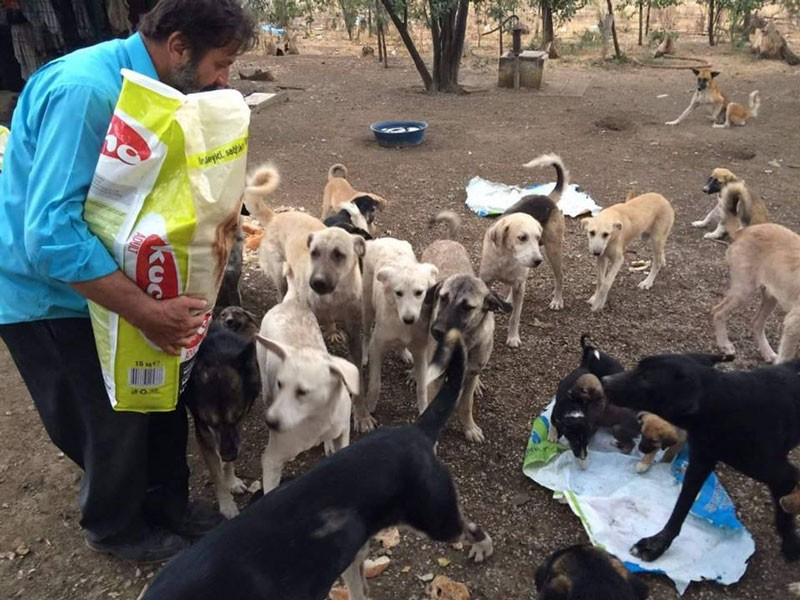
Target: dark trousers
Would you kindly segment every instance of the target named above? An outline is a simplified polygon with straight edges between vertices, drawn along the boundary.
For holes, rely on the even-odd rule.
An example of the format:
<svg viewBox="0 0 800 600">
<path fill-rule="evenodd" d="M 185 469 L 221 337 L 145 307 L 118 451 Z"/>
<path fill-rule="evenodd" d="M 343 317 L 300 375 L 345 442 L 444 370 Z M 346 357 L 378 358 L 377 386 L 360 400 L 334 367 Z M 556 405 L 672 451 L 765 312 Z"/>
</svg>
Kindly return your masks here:
<svg viewBox="0 0 800 600">
<path fill-rule="evenodd" d="M 140 536 L 147 524 L 167 524 L 182 518 L 188 501 L 188 469 L 186 459 L 188 425 L 186 411 L 181 403 L 174 412 L 145 414 L 113 411 L 105 389 L 89 318 L 68 318 L 43 320 L 0 326 L 0 334 L 14 360 L 53 443 L 84 470 L 79 499 L 82 526 L 92 541 L 122 540 Z"/>
</svg>

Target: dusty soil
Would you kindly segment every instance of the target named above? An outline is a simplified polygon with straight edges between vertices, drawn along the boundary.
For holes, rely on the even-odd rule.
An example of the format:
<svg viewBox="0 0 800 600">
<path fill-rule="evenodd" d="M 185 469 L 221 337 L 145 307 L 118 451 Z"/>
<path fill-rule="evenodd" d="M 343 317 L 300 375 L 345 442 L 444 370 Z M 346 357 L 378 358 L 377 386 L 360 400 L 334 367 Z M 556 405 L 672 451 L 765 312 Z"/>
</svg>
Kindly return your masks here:
<svg viewBox="0 0 800 600">
<path fill-rule="evenodd" d="M 487 395 L 477 402 L 476 418 L 488 438 L 483 445 L 469 445 L 454 425 L 444 433 L 438 455 L 452 469 L 466 512 L 493 536 L 497 553 L 484 565 L 470 565 L 465 553 L 406 534 L 392 553 L 393 565 L 371 585 L 374 600 L 423 598 L 427 594 L 419 575 L 442 572 L 469 585 L 476 599 L 532 599 L 534 568 L 554 549 L 586 539 L 577 519 L 520 472 L 530 422 L 552 395 L 559 379 L 576 365 L 578 337 L 587 331 L 629 366 L 647 353 L 715 349 L 708 311 L 727 288 L 723 245 L 708 241 L 689 223 L 704 216 L 714 201 L 699 190 L 713 167 L 728 166 L 762 194 L 775 221 L 800 229 L 800 208 L 796 202 L 800 178 L 800 139 L 797 128 L 800 70 L 775 62 L 756 62 L 748 56 L 685 41 L 690 52 L 711 57 L 723 72 L 720 82 L 733 98 L 743 100 L 753 88 L 762 90 L 762 115 L 744 129 L 715 130 L 700 112 L 675 129 L 662 125 L 683 111 L 694 84 L 688 71 L 588 65 L 584 60 L 548 64 L 547 88 L 542 92 L 496 90 L 494 58 L 467 58 L 462 80 L 477 93 L 463 96 L 429 96 L 422 93 L 411 62 L 392 56 L 390 70 L 357 56 L 361 46 L 346 46 L 341 52 L 278 58 L 246 57 L 241 61 L 271 68 L 280 84 L 304 89 L 283 91 L 283 99 L 252 118 L 251 161 L 274 160 L 284 178 L 274 201 L 318 211 L 327 167 L 340 160 L 348 166 L 354 183 L 393 200 L 379 220 L 383 233 L 410 240 L 419 251 L 435 237 L 425 220 L 440 208 L 453 208 L 464 215 L 461 238 L 477 264 L 485 221 L 464 209 L 464 186 L 473 175 L 509 183 L 542 180 L 551 174 L 526 172 L 520 165 L 542 152 L 555 151 L 564 158 L 575 180 L 603 206 L 623 199 L 629 190 L 663 192 L 674 204 L 677 219 L 668 246 L 668 266 L 648 293 L 635 287 L 643 275 L 623 269 L 603 313 L 592 315 L 585 301 L 593 290 L 594 270 L 578 221 L 568 220 L 565 244 L 565 311 L 548 310 L 553 281 L 546 265 L 531 274 L 522 321 L 522 347 L 515 351 L 505 347 L 506 318 L 500 318 L 493 358 L 485 378 Z M 0 598 L 133 599 L 153 571 L 92 554 L 83 543 L 76 506 L 79 472 L 49 442 L 8 354 L 0 347 Z M 787 583 L 800 579 L 800 568 L 783 562 L 772 526 L 771 505 L 766 488 L 722 467 L 721 474 L 758 546 L 742 582 L 727 588 L 712 583 L 692 584 L 686 598 L 784 598 Z M 376 414 L 383 425 L 410 422 L 415 413 L 412 390 L 405 385 L 404 366 L 393 356 L 385 366 L 384 390 Z M 377 147 L 368 128 L 370 122 L 396 118 L 424 119 L 431 124 L 424 145 L 414 149 L 388 150 Z M 258 407 L 245 422 L 244 445 L 238 471 L 249 481 L 259 476 L 258 457 L 267 437 Z M 251 264 L 245 277 L 245 305 L 260 316 L 274 303 L 274 293 L 263 275 Z M 745 313 L 732 318 L 731 333 L 741 355 L 734 366 L 745 369 L 759 363 Z M 193 495 L 212 499 L 208 477 L 193 442 L 190 447 Z M 648 577 L 654 599 L 675 598 L 675 591 L 664 577 Z M 320 457 L 313 451 L 290 466 L 288 474 L 301 473 Z M 644 246 L 634 243 L 628 259 L 649 258 Z M 778 337 L 779 318 L 771 319 L 770 337 Z M 446 568 L 436 564 L 439 556 L 453 560 Z"/>
</svg>

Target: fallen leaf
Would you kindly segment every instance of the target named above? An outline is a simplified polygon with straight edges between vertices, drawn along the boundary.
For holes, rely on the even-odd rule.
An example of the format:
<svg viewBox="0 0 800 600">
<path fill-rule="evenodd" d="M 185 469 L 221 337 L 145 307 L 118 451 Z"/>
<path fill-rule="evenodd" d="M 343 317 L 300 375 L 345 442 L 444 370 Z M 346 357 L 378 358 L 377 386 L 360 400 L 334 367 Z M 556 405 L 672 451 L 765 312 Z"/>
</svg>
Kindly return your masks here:
<svg viewBox="0 0 800 600">
<path fill-rule="evenodd" d="M 437 562 L 440 567 L 446 567 L 451 564 L 451 561 L 445 557 L 439 557 L 438 559 L 437 557 Z"/>
<path fill-rule="evenodd" d="M 424 575 L 418 575 L 417 578 L 422 581 L 424 582 L 428 582 L 432 581 L 434 577 L 433 573 L 428 573 Z"/>
<path fill-rule="evenodd" d="M 411 568 L 410 566 L 406 566 L 401 569 L 402 574 L 403 573 L 407 573 L 410 572 Z"/>
<path fill-rule="evenodd" d="M 373 578 L 378 576 L 384 572 L 389 567 L 391 560 L 386 556 L 382 556 L 374 560 L 368 559 L 364 561 L 364 574 L 366 578 Z"/>
</svg>

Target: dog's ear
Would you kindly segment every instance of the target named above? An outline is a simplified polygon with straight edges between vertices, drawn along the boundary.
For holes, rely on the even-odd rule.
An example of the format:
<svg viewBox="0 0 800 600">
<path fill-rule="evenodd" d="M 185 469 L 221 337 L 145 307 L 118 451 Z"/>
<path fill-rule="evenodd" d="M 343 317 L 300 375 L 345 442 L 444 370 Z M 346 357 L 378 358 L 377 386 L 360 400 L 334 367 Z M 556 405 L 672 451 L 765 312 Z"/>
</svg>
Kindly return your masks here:
<svg viewBox="0 0 800 600">
<path fill-rule="evenodd" d="M 247 310 L 243 310 L 244 313 L 246 317 L 249 322 L 257 327 L 258 323 L 257 319 L 253 313 Z"/>
<path fill-rule="evenodd" d="M 332 375 L 339 377 L 351 395 L 355 396 L 360 393 L 360 374 L 358 368 L 346 359 L 340 357 L 330 356 L 330 370 Z"/>
<path fill-rule="evenodd" d="M 513 307 L 511 303 L 506 302 L 498 293 L 491 289 L 484 299 L 483 308 L 484 311 L 492 311 L 506 313 L 510 313 Z"/>
<path fill-rule="evenodd" d="M 429 263 L 422 263 L 422 266 L 424 266 L 428 272 L 428 278 L 429 282 L 428 287 L 436 283 L 436 279 L 438 276 L 439 272 L 438 268 L 434 265 Z"/>
<path fill-rule="evenodd" d="M 357 257 L 361 258 L 365 255 L 366 249 L 365 239 L 360 235 L 351 233 L 353 243 L 354 251 Z"/>
<path fill-rule="evenodd" d="M 308 237 L 307 238 L 307 247 L 310 248 L 313 240 L 314 234 L 315 233 L 309 233 Z"/>
<path fill-rule="evenodd" d="M 424 301 L 424 305 L 430 305 L 434 303 L 442 286 L 442 282 L 439 282 L 432 286 L 427 289 Z"/>
<path fill-rule="evenodd" d="M 380 269 L 375 275 L 376 278 L 380 283 L 385 284 L 396 276 L 397 270 L 393 267 L 389 266 L 385 266 Z"/>
<path fill-rule="evenodd" d="M 286 349 L 279 343 L 275 341 L 257 334 L 256 340 L 271 352 L 274 354 L 282 361 L 286 359 L 287 353 Z"/>
<path fill-rule="evenodd" d="M 582 219 L 580 219 L 581 226 L 583 230 L 587 230 L 591 221 L 593 220 L 593 217 L 586 217 Z"/>
<path fill-rule="evenodd" d="M 718 71 L 711 71 L 711 75 L 712 79 L 717 77 L 721 73 Z"/>
<path fill-rule="evenodd" d="M 618 231 L 622 229 L 623 224 L 619 221 L 615 221 L 613 224 L 614 229 L 618 230 Z"/>
<path fill-rule="evenodd" d="M 691 67 L 691 71 L 696 75 L 694 76 L 699 76 L 700 71 L 698 70 L 700 69 L 692 68 Z"/>
</svg>

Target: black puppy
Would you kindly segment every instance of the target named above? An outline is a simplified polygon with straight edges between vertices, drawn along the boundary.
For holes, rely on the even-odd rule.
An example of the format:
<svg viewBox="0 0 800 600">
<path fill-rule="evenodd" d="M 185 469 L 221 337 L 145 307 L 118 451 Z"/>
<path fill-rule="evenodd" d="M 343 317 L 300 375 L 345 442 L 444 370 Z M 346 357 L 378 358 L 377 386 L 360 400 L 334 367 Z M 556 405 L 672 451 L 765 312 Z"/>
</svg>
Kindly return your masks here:
<svg viewBox="0 0 800 600">
<path fill-rule="evenodd" d="M 794 529 L 793 517 L 781 510 L 779 499 L 792 491 L 798 479 L 798 470 L 788 461 L 787 454 L 800 443 L 800 360 L 755 369 L 751 371 L 722 372 L 713 368 L 714 364 L 733 359 L 723 355 L 688 354 L 652 356 L 642 359 L 633 371 L 604 377 L 603 386 L 610 401 L 622 406 L 654 413 L 688 432 L 689 464 L 677 502 L 665 527 L 656 535 L 639 540 L 631 549 L 631 553 L 647 561 L 655 560 L 664 553 L 679 534 L 683 523 L 701 487 L 718 462 L 724 462 L 746 475 L 769 486 L 775 504 L 775 525 L 782 542 L 782 554 L 789 560 L 800 559 L 800 539 Z"/>
<path fill-rule="evenodd" d="M 221 322 L 214 320 L 198 351 L 187 386 L 183 393 L 183 398 L 193 417 L 198 444 L 213 481 L 220 511 L 228 519 L 239 513 L 231 493 L 244 493 L 247 489 L 244 483 L 235 476 L 233 462 L 238 457 L 240 446 L 240 424 L 261 392 L 261 384 L 254 339 L 245 333 L 240 333 L 227 328 Z"/>
<path fill-rule="evenodd" d="M 217 317 L 218 321 L 227 328 L 240 334 L 247 339 L 254 340 L 259 330 L 259 324 L 253 314 L 239 306 L 227 306 L 220 311 Z"/>
<path fill-rule="evenodd" d="M 465 368 L 465 352 L 457 332 L 447 334 L 451 355 L 444 386 L 414 425 L 394 428 L 381 428 L 325 459 L 306 474 L 271 491 L 236 518 L 224 523 L 164 567 L 142 598 L 149 600 L 216 600 L 229 597 L 292 600 L 320 600 L 326 597 L 335 579 L 343 573 L 352 600 L 366 600 L 366 587 L 360 568 L 361 550 L 379 530 L 402 522 L 439 541 L 455 542 L 465 536 L 473 542 L 470 554 L 479 562 L 493 553 L 491 538 L 462 516 L 454 484 L 448 469 L 434 456 L 434 445 L 457 400 Z"/>
<path fill-rule="evenodd" d="M 535 581 L 539 600 L 645 600 L 649 592 L 648 586 L 640 579 L 628 571 L 619 559 L 601 549 L 588 544 L 578 544 L 555 552 L 536 570 Z"/>
<path fill-rule="evenodd" d="M 330 216 L 324 220 L 324 224 L 329 227 L 339 227 L 346 230 L 348 233 L 360 235 L 367 240 L 374 239 L 371 234 L 376 214 L 380 206 L 371 196 L 365 195 L 361 195 L 349 201 L 355 205 L 367 226 L 368 231 L 353 222 L 353 215 L 345 209 L 342 209 L 337 213 Z"/>
<path fill-rule="evenodd" d="M 599 378 L 611 374 L 623 371 L 622 365 L 614 358 L 591 345 L 587 335 L 583 334 L 580 340 L 582 352 L 581 364 L 559 383 L 547 438 L 554 443 L 562 434 L 566 437 L 573 453 L 582 468 L 586 468 L 588 456 L 588 443 L 599 427 L 610 427 L 620 450 L 628 454 L 634 447 L 634 439 L 639 435 L 639 428 L 635 413 L 608 405 Z"/>
</svg>

